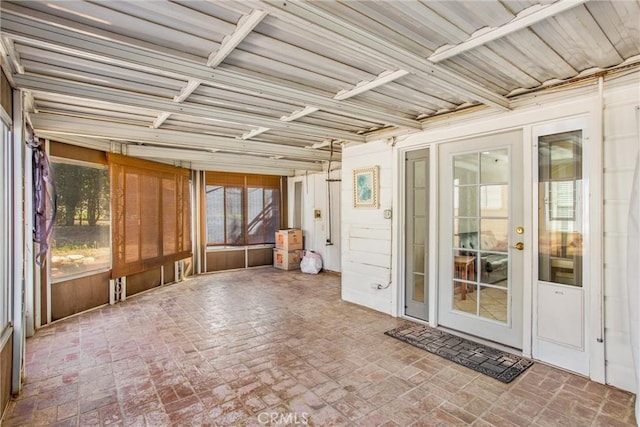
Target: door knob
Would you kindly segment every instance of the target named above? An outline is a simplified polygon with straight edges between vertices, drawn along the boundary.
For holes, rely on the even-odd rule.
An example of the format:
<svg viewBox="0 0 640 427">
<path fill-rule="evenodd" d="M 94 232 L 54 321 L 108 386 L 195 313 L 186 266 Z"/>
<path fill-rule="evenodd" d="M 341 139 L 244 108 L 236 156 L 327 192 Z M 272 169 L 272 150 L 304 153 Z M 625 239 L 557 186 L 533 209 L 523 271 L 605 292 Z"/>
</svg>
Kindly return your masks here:
<svg viewBox="0 0 640 427">
<path fill-rule="evenodd" d="M 524 249 L 524 243 L 522 242 L 518 242 L 513 246 L 511 246 L 515 249 L 520 250 L 520 251 Z"/>
</svg>

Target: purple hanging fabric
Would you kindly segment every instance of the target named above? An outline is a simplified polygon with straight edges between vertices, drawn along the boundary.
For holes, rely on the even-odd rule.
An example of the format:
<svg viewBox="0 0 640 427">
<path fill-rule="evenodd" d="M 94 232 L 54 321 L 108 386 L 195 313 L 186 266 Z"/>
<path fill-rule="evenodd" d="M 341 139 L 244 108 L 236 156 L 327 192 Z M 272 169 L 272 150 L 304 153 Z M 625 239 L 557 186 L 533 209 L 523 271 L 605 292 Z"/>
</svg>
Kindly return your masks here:
<svg viewBox="0 0 640 427">
<path fill-rule="evenodd" d="M 46 257 L 49 247 L 57 210 L 57 200 L 53 175 L 51 169 L 50 163 L 41 143 L 37 137 L 27 138 L 27 145 L 32 149 L 33 153 L 32 163 L 33 181 L 33 200 L 34 218 L 33 241 L 39 245 L 39 250 L 35 258 L 37 265 L 42 266 Z"/>
</svg>

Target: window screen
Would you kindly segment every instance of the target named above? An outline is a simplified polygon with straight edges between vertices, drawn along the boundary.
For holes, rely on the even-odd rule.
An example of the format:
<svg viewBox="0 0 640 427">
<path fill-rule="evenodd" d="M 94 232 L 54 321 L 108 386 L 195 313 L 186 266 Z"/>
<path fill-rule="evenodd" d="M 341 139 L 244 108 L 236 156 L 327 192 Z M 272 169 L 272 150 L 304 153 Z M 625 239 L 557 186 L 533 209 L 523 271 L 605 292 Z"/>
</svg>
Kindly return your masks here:
<svg viewBox="0 0 640 427">
<path fill-rule="evenodd" d="M 112 234 L 114 255 L 113 260 L 112 277 L 119 277 L 132 274 L 191 256 L 191 245 L 190 224 L 191 220 L 189 170 L 109 153 L 108 157 L 111 174 L 113 223 Z"/>
<path fill-rule="evenodd" d="M 94 164 L 59 158 L 53 158 L 51 163 L 53 176 L 56 184 L 57 202 L 57 214 L 53 229 L 50 266 L 52 279 L 56 281 L 63 280 L 69 277 L 111 267 L 109 179 L 108 169 L 103 165 Z"/>
<path fill-rule="evenodd" d="M 280 211 L 280 177 L 272 176 L 234 174 L 230 173 L 215 173 L 209 172 L 206 176 L 205 202 L 206 214 L 206 233 L 208 245 L 217 245 L 236 246 L 266 244 L 273 244 L 276 231 L 280 228 L 281 220 Z"/>
</svg>

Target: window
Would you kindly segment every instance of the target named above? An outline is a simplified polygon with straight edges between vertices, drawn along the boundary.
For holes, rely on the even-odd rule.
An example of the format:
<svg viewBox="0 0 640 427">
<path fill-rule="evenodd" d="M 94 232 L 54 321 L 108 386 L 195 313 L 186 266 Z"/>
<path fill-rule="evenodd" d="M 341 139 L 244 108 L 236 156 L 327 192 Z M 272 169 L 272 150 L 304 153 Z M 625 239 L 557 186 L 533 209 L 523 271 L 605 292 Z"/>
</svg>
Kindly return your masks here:
<svg viewBox="0 0 640 427">
<path fill-rule="evenodd" d="M 51 162 L 57 195 L 57 211 L 53 230 L 50 267 L 52 280 L 56 280 L 111 267 L 110 231 L 109 180 L 108 169 L 104 166 L 57 158 Z"/>
<path fill-rule="evenodd" d="M 4 166 L 0 174 L 0 188 L 2 193 L 0 195 L 0 243 L 1 241 L 0 262 L 0 337 L 3 335 L 10 322 L 12 303 L 12 294 L 11 290 L 12 282 L 10 274 L 11 268 L 9 263 L 11 259 L 10 254 L 12 253 L 9 232 L 10 228 L 9 225 L 10 215 L 6 215 L 9 207 L 7 203 L 10 193 L 8 187 L 11 180 L 10 174 L 12 170 L 10 159 L 10 153 L 9 148 L 11 144 L 11 140 L 9 128 L 2 122 L 0 122 L 1 127 L 0 142 L 0 162 Z"/>
<path fill-rule="evenodd" d="M 111 277 L 116 278 L 137 273 L 191 256 L 191 235 L 190 231 L 191 217 L 189 171 L 186 169 L 109 153 L 108 160 L 111 176 L 111 186 L 113 221 L 112 237 L 114 252 Z"/>
<path fill-rule="evenodd" d="M 247 225 L 248 243 L 252 244 L 275 243 L 275 233 L 279 228 L 280 219 L 279 214 L 280 194 L 279 190 L 270 188 L 247 187 L 247 212 L 248 210 Z"/>
<path fill-rule="evenodd" d="M 243 202 L 242 198 L 243 188 L 241 187 L 207 185 L 206 190 L 207 218 L 207 230 L 208 244 L 217 245 L 244 245 L 243 220 Z"/>
<path fill-rule="evenodd" d="M 275 233 L 280 227 L 280 177 L 272 176 L 249 175 L 226 173 L 207 173 L 206 178 L 205 198 L 206 216 L 206 236 L 208 245 L 227 246 L 237 246 L 267 244 L 275 244 Z"/>
<path fill-rule="evenodd" d="M 538 171 L 539 179 L 538 186 L 539 198 L 545 209 L 539 209 L 538 220 L 539 257 L 538 261 L 539 279 L 543 281 L 582 287 L 582 264 L 584 220 L 583 213 L 584 208 L 583 199 L 583 141 L 582 130 L 561 133 L 541 136 L 538 140 Z"/>
<path fill-rule="evenodd" d="M 563 221 L 558 226 L 572 226 L 575 219 L 575 213 L 576 207 L 575 196 L 576 190 L 575 186 L 577 181 L 571 180 L 565 181 L 548 181 L 545 191 L 547 195 L 547 199 L 549 212 L 549 219 L 552 221 Z M 563 230 L 566 231 L 573 231 L 571 230 Z"/>
</svg>

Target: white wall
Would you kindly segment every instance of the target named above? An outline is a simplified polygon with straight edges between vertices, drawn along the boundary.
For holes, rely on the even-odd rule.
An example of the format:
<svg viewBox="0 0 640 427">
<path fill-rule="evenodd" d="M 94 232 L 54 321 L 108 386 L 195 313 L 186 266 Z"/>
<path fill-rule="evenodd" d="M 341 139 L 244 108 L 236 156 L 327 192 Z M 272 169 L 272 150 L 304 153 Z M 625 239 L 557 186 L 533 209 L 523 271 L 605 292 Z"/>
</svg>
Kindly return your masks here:
<svg viewBox="0 0 640 427">
<path fill-rule="evenodd" d="M 342 158 L 343 176 L 342 213 L 343 259 L 342 298 L 390 314 L 397 314 L 401 293 L 400 273 L 397 268 L 392 272 L 393 281 L 389 289 L 375 290 L 370 287 L 372 283 L 386 282 L 391 266 L 402 265 L 401 259 L 391 256 L 391 221 L 383 219 L 382 209 L 392 207 L 392 201 L 398 199 L 401 168 L 397 167 L 398 151 L 427 144 L 515 128 L 529 129 L 536 124 L 579 115 L 586 115 L 594 128 L 599 126 L 598 84 L 593 83 L 582 88 L 542 95 L 532 95 L 515 103 L 513 111 L 503 112 L 493 109 L 458 116 L 444 117 L 429 124 L 429 130 L 407 136 L 393 149 L 383 141 L 344 148 Z M 634 114 L 636 106 L 640 103 L 640 73 L 635 73 L 615 79 L 604 80 L 604 97 L 603 138 L 598 129 L 594 129 L 595 140 L 592 147 L 598 151 L 600 144 L 604 144 L 603 199 L 603 235 L 595 237 L 594 242 L 602 241 L 604 247 L 603 272 L 605 327 L 606 383 L 635 392 L 634 375 L 629 338 L 625 275 L 627 211 L 629 203 L 634 162 L 638 148 L 639 138 Z M 380 165 L 381 197 L 381 208 L 376 210 L 353 209 L 351 176 L 355 168 Z M 591 332 L 595 335 L 600 316 L 596 311 L 597 302 L 590 305 L 591 316 L 596 322 Z M 404 240 L 398 240 L 398 230 L 393 230 L 393 248 L 401 248 Z M 595 288 L 601 285 L 600 277 L 591 277 Z M 393 206 L 394 215 L 401 215 L 399 206 Z M 393 226 L 402 229 L 402 221 L 395 220 Z"/>
<path fill-rule="evenodd" d="M 293 224 L 293 213 L 295 202 L 295 182 L 302 182 L 302 195 L 303 199 L 302 210 L 302 227 L 304 239 L 305 250 L 311 250 L 320 254 L 323 260 L 323 267 L 327 270 L 341 272 L 341 225 L 340 221 L 341 211 L 340 182 L 332 182 L 328 185 L 326 172 L 324 173 L 316 173 L 293 177 L 288 179 L 289 224 Z M 341 179 L 341 170 L 331 170 L 330 179 Z M 329 207 L 328 189 L 330 185 L 331 191 L 331 211 Z M 314 210 L 320 210 L 320 219 L 314 218 Z M 331 221 L 331 244 L 328 244 L 329 234 L 329 221 Z"/>
<path fill-rule="evenodd" d="M 640 141 L 635 109 L 640 103 L 640 86 L 633 87 L 617 85 L 606 89 L 605 96 L 604 123 L 604 274 L 605 300 L 605 327 L 607 370 L 607 382 L 628 390 L 633 390 L 635 375 L 630 347 L 630 338 L 626 288 L 627 232 L 627 218 L 636 157 Z"/>
<path fill-rule="evenodd" d="M 383 209 L 392 209 L 392 187 L 394 178 L 392 164 L 393 149 L 384 141 L 356 146 L 343 150 L 342 163 L 343 180 L 342 185 L 342 245 L 343 249 L 342 274 L 342 299 L 360 304 L 392 315 L 395 288 L 391 285 L 385 289 L 372 289 L 378 284 L 385 286 L 389 284 L 391 275 L 391 220 L 383 218 Z M 379 208 L 353 208 L 353 170 L 368 167 L 379 166 Z"/>
</svg>

